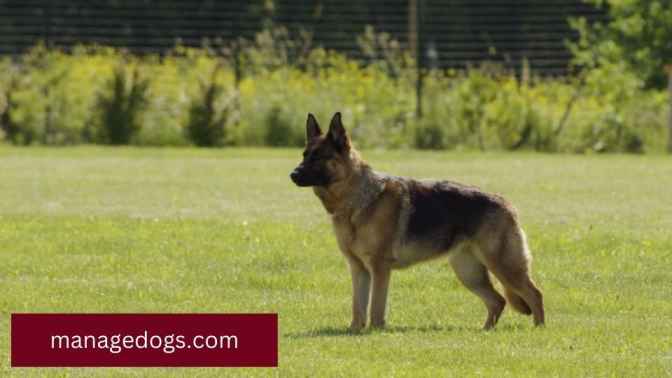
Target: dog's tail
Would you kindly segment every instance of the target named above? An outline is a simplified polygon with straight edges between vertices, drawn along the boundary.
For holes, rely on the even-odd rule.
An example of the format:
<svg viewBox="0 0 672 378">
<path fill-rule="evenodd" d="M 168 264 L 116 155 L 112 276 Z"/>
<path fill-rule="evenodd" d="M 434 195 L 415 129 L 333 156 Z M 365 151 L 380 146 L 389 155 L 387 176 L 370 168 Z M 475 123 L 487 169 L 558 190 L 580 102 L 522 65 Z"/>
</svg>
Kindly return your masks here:
<svg viewBox="0 0 672 378">
<path fill-rule="evenodd" d="M 525 315 L 531 315 L 532 311 L 528 304 L 524 301 L 522 297 L 521 297 L 508 288 L 506 286 L 504 289 L 505 296 L 510 305 L 518 312 Z"/>
</svg>

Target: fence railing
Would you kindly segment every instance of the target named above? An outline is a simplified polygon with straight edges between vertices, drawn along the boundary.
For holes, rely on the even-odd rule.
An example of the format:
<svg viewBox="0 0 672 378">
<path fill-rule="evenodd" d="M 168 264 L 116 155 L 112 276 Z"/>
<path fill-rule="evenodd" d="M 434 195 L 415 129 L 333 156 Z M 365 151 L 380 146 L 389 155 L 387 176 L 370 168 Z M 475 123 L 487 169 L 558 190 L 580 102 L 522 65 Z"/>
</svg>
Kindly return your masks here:
<svg viewBox="0 0 672 378">
<path fill-rule="evenodd" d="M 314 44 L 346 53 L 351 56 L 363 57 L 357 39 L 369 24 L 378 32 L 387 32 L 406 48 L 416 52 L 424 67 L 463 68 L 484 61 L 496 61 L 507 67 L 517 68 L 525 58 L 533 71 L 546 75 L 561 75 L 566 73 L 570 54 L 563 42 L 576 36 L 566 22 L 569 16 L 584 16 L 594 21 L 603 17 L 603 12 L 577 0 L 388 0 L 384 1 L 332 0 L 219 1 L 205 0 L 0 0 L 0 54 L 19 54 L 42 40 L 48 45 L 68 48 L 77 44 L 99 44 L 127 48 L 134 53 L 160 53 L 169 50 L 178 42 L 187 46 L 200 46 L 205 38 L 229 40 L 241 36 L 249 38 L 270 23 L 287 26 L 291 30 L 305 30 L 311 33 Z"/>
</svg>

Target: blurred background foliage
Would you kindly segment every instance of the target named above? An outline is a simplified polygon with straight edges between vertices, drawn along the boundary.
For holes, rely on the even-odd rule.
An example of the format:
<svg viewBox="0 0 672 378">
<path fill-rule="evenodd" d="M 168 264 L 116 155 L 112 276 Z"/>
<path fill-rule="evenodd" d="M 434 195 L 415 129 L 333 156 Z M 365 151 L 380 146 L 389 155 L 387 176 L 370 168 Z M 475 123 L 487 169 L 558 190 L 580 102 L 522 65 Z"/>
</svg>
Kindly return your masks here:
<svg viewBox="0 0 672 378">
<path fill-rule="evenodd" d="M 570 25 L 579 32 L 580 38 L 570 46 L 577 63 L 590 67 L 607 63 L 612 64 L 622 64 L 644 81 L 647 87 L 656 88 L 664 88 L 668 81 L 664 66 L 672 64 L 672 3 L 668 0 L 587 0 L 587 2 L 604 9 L 609 16 L 603 21 L 588 23 L 585 18 L 570 18 Z"/>
<path fill-rule="evenodd" d="M 175 146 L 248 146 L 252 145 L 303 146 L 306 113 L 313 112 L 325 123 L 335 111 L 341 111 L 355 145 L 365 148 L 406 148 L 507 150 L 524 149 L 553 152 L 663 152 L 667 133 L 668 96 L 663 90 L 662 67 L 670 53 L 672 18 L 670 6 L 658 1 L 610 1 L 611 22 L 593 26 L 580 19 L 570 21 L 582 37 L 570 46 L 575 55 L 573 75 L 551 78 L 538 76 L 523 63 L 517 70 L 486 63 L 463 71 L 434 69 L 424 71 L 423 118 L 415 117 L 415 61 L 390 35 L 367 28 L 357 40 L 363 55 L 377 57 L 365 63 L 312 45 L 309 33 L 290 34 L 286 28 L 269 25 L 252 39 L 229 42 L 207 41 L 201 49 L 177 46 L 167 54 L 134 56 L 119 48 L 80 46 L 67 53 L 40 44 L 20 58 L 0 60 L 0 137 L 16 145 L 42 144 L 57 145 L 88 143 Z"/>
</svg>

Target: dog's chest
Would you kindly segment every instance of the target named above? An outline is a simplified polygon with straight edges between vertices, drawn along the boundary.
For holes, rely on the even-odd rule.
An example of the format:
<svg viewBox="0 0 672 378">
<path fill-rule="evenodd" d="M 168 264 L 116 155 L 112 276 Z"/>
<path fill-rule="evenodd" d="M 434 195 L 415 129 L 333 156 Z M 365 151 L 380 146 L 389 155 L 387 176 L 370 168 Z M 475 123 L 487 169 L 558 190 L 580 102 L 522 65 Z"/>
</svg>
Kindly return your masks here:
<svg viewBox="0 0 672 378">
<path fill-rule="evenodd" d="M 437 249 L 429 244 L 423 243 L 399 243 L 395 238 L 395 234 L 386 233 L 371 227 L 364 227 L 352 228 L 345 224 L 341 224 L 334 222 L 334 229 L 340 248 L 344 253 L 353 255 L 358 258 L 367 265 L 374 260 L 380 261 L 381 258 L 389 262 L 392 268 L 397 269 L 408 267 L 422 261 L 428 260 L 448 252 Z"/>
<path fill-rule="evenodd" d="M 362 224 L 355 226 L 350 222 L 337 219 L 334 219 L 333 226 L 340 249 L 344 252 L 350 253 L 360 258 L 365 259 L 384 252 L 388 250 L 387 245 L 390 242 L 389 237 L 389 233 L 383 232 L 376 224 L 370 223 Z"/>
<path fill-rule="evenodd" d="M 359 198 L 357 206 L 347 206 L 347 211 L 332 214 L 333 227 L 340 247 L 343 252 L 358 257 L 365 262 L 374 257 L 390 258 L 391 250 L 398 241 L 401 236 L 399 225 L 400 221 L 401 203 L 397 185 L 387 185 L 384 192 L 380 192 L 383 186 L 377 188 L 372 195 L 375 200 Z"/>
</svg>

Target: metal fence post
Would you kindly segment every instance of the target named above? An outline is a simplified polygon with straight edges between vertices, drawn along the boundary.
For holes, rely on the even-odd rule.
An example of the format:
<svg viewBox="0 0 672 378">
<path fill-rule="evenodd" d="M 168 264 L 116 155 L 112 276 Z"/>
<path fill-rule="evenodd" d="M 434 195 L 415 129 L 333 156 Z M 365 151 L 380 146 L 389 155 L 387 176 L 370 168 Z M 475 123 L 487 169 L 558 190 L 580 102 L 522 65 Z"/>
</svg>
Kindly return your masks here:
<svg viewBox="0 0 672 378">
<path fill-rule="evenodd" d="M 408 11 L 407 15 L 408 17 L 408 46 L 409 50 L 413 57 L 417 57 L 417 0 L 408 0 Z"/>
<path fill-rule="evenodd" d="M 416 119 L 422 118 L 423 114 L 422 98 L 423 90 L 424 49 L 423 20 L 423 6 L 424 0 L 412 0 L 415 4 L 415 32 L 416 36 L 415 47 L 416 69 Z"/>
<path fill-rule="evenodd" d="M 43 40 L 45 47 L 50 48 L 52 47 L 51 39 L 51 26 L 53 14 L 53 1 L 51 0 L 46 3 L 45 8 L 43 8 L 44 14 L 43 12 L 44 17 L 42 25 Z"/>
</svg>

